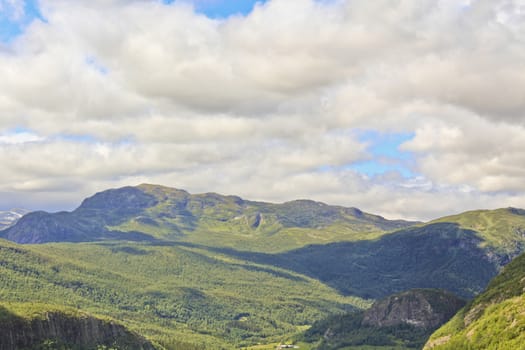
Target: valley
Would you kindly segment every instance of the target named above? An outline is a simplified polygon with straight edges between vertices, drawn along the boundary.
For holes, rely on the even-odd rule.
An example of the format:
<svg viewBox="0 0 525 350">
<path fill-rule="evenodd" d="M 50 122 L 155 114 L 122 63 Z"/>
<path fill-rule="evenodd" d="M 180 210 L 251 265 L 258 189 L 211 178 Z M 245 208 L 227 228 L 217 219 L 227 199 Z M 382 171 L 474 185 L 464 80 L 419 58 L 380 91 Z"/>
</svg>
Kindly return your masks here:
<svg viewBox="0 0 525 350">
<path fill-rule="evenodd" d="M 238 197 L 213 194 L 192 195 L 185 191 L 154 185 L 141 185 L 105 191 L 88 198 L 74 211 L 51 214 L 43 212 L 30 213 L 0 233 L 5 240 L 0 240 L 0 303 L 42 304 L 64 307 L 110 318 L 149 340 L 159 349 L 262 349 L 290 341 L 301 342 L 300 335 L 313 324 L 327 318 L 369 308 L 375 300 L 413 288 L 440 288 L 469 299 L 481 292 L 502 267 L 524 250 L 525 212 L 514 208 L 470 212 L 425 223 L 386 219 L 354 209 L 303 200 L 277 204 L 247 201 Z M 313 348 L 311 343 L 302 342 L 301 349 Z"/>
</svg>

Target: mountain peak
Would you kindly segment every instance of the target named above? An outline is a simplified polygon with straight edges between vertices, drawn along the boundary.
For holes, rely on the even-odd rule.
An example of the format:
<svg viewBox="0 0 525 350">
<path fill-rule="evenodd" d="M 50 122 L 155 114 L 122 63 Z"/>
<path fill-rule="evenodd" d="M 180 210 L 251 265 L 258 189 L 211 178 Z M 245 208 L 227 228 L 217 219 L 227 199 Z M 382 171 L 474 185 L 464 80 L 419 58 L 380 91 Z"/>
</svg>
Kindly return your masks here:
<svg viewBox="0 0 525 350">
<path fill-rule="evenodd" d="M 157 202 L 156 198 L 137 187 L 126 186 L 118 189 L 111 189 L 96 193 L 95 195 L 85 199 L 77 210 L 95 209 L 100 210 L 123 210 L 138 211 L 148 207 L 154 206 Z"/>
</svg>

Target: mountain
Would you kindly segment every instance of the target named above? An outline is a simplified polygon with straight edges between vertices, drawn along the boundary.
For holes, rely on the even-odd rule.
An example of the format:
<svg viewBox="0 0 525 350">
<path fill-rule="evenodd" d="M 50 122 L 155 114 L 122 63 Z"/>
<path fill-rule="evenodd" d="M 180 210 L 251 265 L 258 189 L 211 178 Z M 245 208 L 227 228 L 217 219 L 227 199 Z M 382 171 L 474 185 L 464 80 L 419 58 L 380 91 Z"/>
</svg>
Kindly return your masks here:
<svg viewBox="0 0 525 350">
<path fill-rule="evenodd" d="M 372 346 L 387 349 L 420 349 L 433 331 L 452 317 L 459 309 L 465 305 L 465 301 L 445 291 L 429 289 L 415 289 L 396 294 L 375 302 L 371 307 L 365 311 L 333 316 L 315 323 L 300 339 L 314 345 L 314 349 L 321 350 L 344 349 L 359 349 L 363 346 Z"/>
<path fill-rule="evenodd" d="M 85 199 L 75 211 L 54 213 L 36 212 L 27 214 L 14 225 L 0 232 L 0 245 L 0 301 L 46 303 L 61 305 L 112 318 L 167 349 L 227 349 L 247 347 L 257 344 L 278 344 L 327 316 L 366 308 L 375 300 L 412 288 L 435 288 L 446 289 L 462 297 L 471 298 L 483 290 L 500 269 L 524 249 L 525 211 L 513 208 L 468 212 L 425 223 L 390 220 L 352 208 L 333 206 L 305 199 L 279 204 L 257 202 L 211 193 L 194 195 L 182 190 L 152 185 L 142 185 L 104 191 Z"/>
<path fill-rule="evenodd" d="M 346 295 L 353 295 L 367 299 L 376 299 L 411 288 L 443 288 L 468 299 L 482 291 L 503 266 L 525 249 L 525 210 L 513 208 L 473 211 L 438 219 L 425 224 L 387 219 L 352 208 L 339 207 L 307 200 L 300 200 L 279 204 L 249 201 L 236 196 L 224 196 L 212 193 L 192 195 L 183 190 L 160 186 L 144 184 L 136 187 L 126 187 L 104 191 L 84 200 L 75 211 L 55 213 L 35 212 L 24 216 L 16 225 L 0 232 L 0 236 L 18 243 L 119 241 L 156 242 L 174 242 L 188 244 L 256 263 L 278 267 L 317 279 Z"/>
<path fill-rule="evenodd" d="M 0 349 L 6 350 L 29 349 L 88 349 L 141 350 L 155 350 L 154 346 L 143 338 L 136 334 L 129 331 L 124 327 L 111 320 L 98 318 L 77 310 L 54 306 L 38 304 L 0 304 Z"/>
<path fill-rule="evenodd" d="M 525 255 L 521 255 L 506 266 L 500 274 L 492 280 L 485 291 L 479 295 L 448 322 L 434 333 L 426 344 L 425 349 L 443 350 L 482 349 L 522 349 L 525 342 Z"/>
<path fill-rule="evenodd" d="M 5 230 L 0 236 L 18 243 L 73 242 L 108 240 L 135 240 L 139 241 L 174 240 L 256 250 L 274 251 L 303 246 L 307 244 L 346 239 L 351 240 L 373 237 L 392 230 L 410 226 L 415 223 L 399 220 L 387 220 L 379 216 L 365 213 L 355 208 L 347 208 L 306 200 L 300 200 L 279 204 L 247 201 L 235 196 L 224 196 L 212 193 L 194 195 L 182 190 L 152 185 L 142 185 L 104 191 L 84 200 L 74 212 L 63 212 L 52 214 L 44 212 L 31 213 L 22 218 L 16 225 Z"/>
<path fill-rule="evenodd" d="M 17 208 L 18 209 L 13 209 L 6 211 L 0 211 L 0 230 L 4 229 L 15 224 L 21 217 L 29 212 L 28 210 Z"/>
<path fill-rule="evenodd" d="M 525 216 L 523 210 L 511 208 L 492 210 L 479 210 L 448 217 L 383 234 L 375 238 L 352 241 L 343 241 L 310 245 L 277 254 L 259 254 L 234 252 L 230 253 L 258 262 L 270 264 L 306 275 L 319 280 L 347 295 L 355 295 L 369 299 L 376 299 L 408 289 L 417 288 L 439 288 L 448 290 L 464 298 L 471 298 L 482 291 L 493 277 L 497 275 L 501 268 L 524 250 L 525 244 Z"/>
</svg>

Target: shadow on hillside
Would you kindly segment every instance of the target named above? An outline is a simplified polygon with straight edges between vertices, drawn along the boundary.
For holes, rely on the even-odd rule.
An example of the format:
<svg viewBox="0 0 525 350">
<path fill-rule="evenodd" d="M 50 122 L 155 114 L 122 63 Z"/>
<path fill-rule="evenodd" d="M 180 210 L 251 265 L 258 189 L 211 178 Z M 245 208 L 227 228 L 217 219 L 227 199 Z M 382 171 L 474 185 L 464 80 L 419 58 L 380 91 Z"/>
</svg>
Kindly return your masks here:
<svg viewBox="0 0 525 350">
<path fill-rule="evenodd" d="M 23 319 L 15 314 L 5 307 L 1 305 L 0 306 L 0 325 L 4 324 L 8 322 L 19 321 L 23 321 Z"/>
<path fill-rule="evenodd" d="M 481 240 L 475 231 L 463 229 L 454 223 L 437 223 L 429 225 L 401 230 L 372 241 L 340 242 L 323 245 L 310 245 L 299 249 L 277 254 L 255 253 L 226 248 L 214 248 L 179 242 L 165 242 L 161 244 L 192 246 L 220 253 L 260 264 L 270 265 L 293 271 L 319 280 L 347 295 L 355 295 L 365 298 L 379 298 L 411 288 L 442 288 L 469 299 L 484 289 L 490 279 L 498 273 L 497 264 L 488 258 L 485 251 L 479 247 Z"/>
</svg>

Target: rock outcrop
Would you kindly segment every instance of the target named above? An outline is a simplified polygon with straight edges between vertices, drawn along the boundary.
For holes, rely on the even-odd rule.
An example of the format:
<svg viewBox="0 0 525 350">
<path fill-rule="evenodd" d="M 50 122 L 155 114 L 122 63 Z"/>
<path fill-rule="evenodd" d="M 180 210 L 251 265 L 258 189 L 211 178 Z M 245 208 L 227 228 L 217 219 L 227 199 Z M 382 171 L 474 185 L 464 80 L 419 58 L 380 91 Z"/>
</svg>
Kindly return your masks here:
<svg viewBox="0 0 525 350">
<path fill-rule="evenodd" d="M 378 301 L 368 310 L 352 312 L 344 315 L 334 315 L 328 318 L 317 322 L 303 334 L 302 341 L 312 344 L 312 348 L 318 350 L 333 350 L 354 347 L 376 347 L 412 349 L 421 349 L 434 330 L 448 320 L 466 303 L 462 300 L 447 291 L 436 289 L 414 289 L 405 292 L 399 293 Z"/>
<path fill-rule="evenodd" d="M 434 329 L 450 319 L 459 309 L 465 305 L 465 301 L 450 293 L 441 290 L 429 289 L 415 289 L 390 296 L 377 302 L 368 310 L 364 314 L 362 323 L 367 326 L 386 327 L 401 325 L 406 324 L 420 328 L 429 329 Z"/>
<path fill-rule="evenodd" d="M 155 350 L 154 346 L 144 338 L 128 330 L 123 326 L 112 321 L 102 320 L 85 314 L 71 315 L 57 311 L 46 312 L 33 318 L 24 318 L 11 313 L 2 307 L 0 322 L 0 350 L 9 350 L 51 348 L 94 349 L 106 347 L 111 349 L 142 350 Z"/>
</svg>

